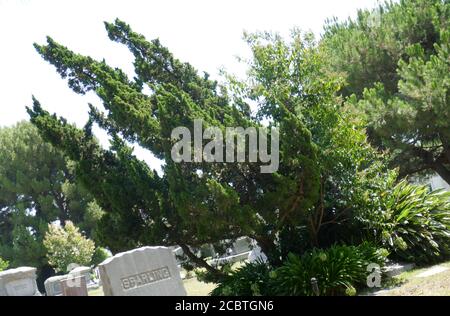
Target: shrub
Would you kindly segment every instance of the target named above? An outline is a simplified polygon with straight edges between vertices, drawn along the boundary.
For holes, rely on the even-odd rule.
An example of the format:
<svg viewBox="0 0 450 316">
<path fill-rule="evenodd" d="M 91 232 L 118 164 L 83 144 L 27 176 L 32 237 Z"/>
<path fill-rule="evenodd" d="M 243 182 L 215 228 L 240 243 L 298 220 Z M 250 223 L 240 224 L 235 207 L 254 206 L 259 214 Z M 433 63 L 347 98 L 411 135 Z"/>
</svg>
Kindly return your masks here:
<svg viewBox="0 0 450 316">
<path fill-rule="evenodd" d="M 100 247 L 96 247 L 91 260 L 92 265 L 97 265 L 101 263 L 112 255 L 110 253 L 107 249 Z"/>
<path fill-rule="evenodd" d="M 86 238 L 80 233 L 78 228 L 71 221 L 66 221 L 65 227 L 49 224 L 49 230 L 46 234 L 44 240 L 44 245 L 47 251 L 47 258 L 50 265 L 54 268 L 56 272 L 68 272 L 69 266 L 72 264 L 85 265 L 90 265 L 95 248 L 95 245 L 93 241 Z"/>
<path fill-rule="evenodd" d="M 404 180 L 380 194 L 378 204 L 373 208 L 363 213 L 360 219 L 364 223 L 366 230 L 373 233 L 374 240 L 384 247 L 388 248 L 394 258 L 414 262 L 418 264 L 432 263 L 448 258 L 450 254 L 450 192 L 439 190 L 430 192 L 428 187 L 423 185 L 412 185 Z"/>
<path fill-rule="evenodd" d="M 223 279 L 215 289 L 211 293 L 212 296 L 246 296 L 273 295 L 270 291 L 270 277 L 271 269 L 269 265 L 261 261 L 257 261 L 253 263 L 248 263 L 244 266 L 239 268 L 223 278 Z"/>
<path fill-rule="evenodd" d="M 262 295 L 309 296 L 316 294 L 312 291 L 311 278 L 317 278 L 320 295 L 356 295 L 356 288 L 366 284 L 368 273 L 366 269 L 371 262 L 383 266 L 387 255 L 386 251 L 376 248 L 367 242 L 357 246 L 335 245 L 325 250 L 315 249 L 301 256 L 290 254 L 282 266 L 273 270 L 262 262 L 248 264 L 232 273 L 219 283 L 218 287 L 212 291 L 211 295 L 249 296 Z"/>
<path fill-rule="evenodd" d="M 1 257 L 0 260 L 0 271 L 6 270 L 9 264 L 6 260 L 5 262 Z"/>
<path fill-rule="evenodd" d="M 359 287 L 365 284 L 367 279 L 367 266 L 371 263 L 379 264 L 381 268 L 384 264 L 387 253 L 381 249 L 377 249 L 369 244 L 365 243 L 359 246 L 335 245 L 325 250 L 315 249 L 301 257 L 291 254 L 283 266 L 275 270 L 272 276 L 272 289 L 276 295 L 295 295 L 308 296 L 315 295 L 312 289 L 311 279 L 316 278 L 319 287 L 320 295 L 354 295 L 356 291 L 354 287 Z"/>
</svg>

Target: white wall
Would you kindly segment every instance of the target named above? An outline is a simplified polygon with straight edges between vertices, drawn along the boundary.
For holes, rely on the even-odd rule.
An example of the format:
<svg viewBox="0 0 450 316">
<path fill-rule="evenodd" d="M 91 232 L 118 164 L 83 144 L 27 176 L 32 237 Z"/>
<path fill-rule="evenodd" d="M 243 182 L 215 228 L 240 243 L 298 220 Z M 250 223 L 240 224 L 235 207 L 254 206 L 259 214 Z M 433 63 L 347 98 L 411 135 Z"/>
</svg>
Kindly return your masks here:
<svg viewBox="0 0 450 316">
<path fill-rule="evenodd" d="M 435 175 L 430 178 L 429 182 L 431 186 L 432 190 L 440 189 L 444 189 L 450 191 L 450 185 L 443 180 L 439 175 Z"/>
</svg>

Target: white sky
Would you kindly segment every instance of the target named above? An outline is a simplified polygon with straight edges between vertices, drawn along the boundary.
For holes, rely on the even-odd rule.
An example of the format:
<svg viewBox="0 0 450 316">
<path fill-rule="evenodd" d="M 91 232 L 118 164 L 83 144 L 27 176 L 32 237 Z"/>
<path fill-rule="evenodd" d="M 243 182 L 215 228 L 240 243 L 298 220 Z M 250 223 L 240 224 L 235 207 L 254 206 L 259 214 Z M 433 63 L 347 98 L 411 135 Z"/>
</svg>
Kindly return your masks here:
<svg viewBox="0 0 450 316">
<path fill-rule="evenodd" d="M 371 8 L 377 6 L 378 0 L 296 0 L 230 0 L 224 1 L 202 0 L 127 1 L 101 0 L 0 0 L 0 126 L 11 125 L 28 117 L 24 107 L 31 104 L 31 94 L 35 95 L 45 109 L 63 116 L 82 127 L 87 119 L 88 102 L 99 105 L 100 101 L 92 94 L 81 96 L 74 93 L 60 77 L 52 66 L 42 59 L 33 48 L 33 42 L 44 43 L 46 34 L 76 52 L 92 56 L 97 59 L 105 58 L 110 65 L 120 67 L 129 74 L 133 74 L 131 55 L 125 47 L 109 40 L 102 21 L 112 21 L 117 17 L 130 24 L 133 29 L 151 39 L 159 37 L 163 45 L 167 46 L 178 59 L 189 62 L 199 70 L 208 72 L 214 78 L 219 79 L 218 71 L 222 66 L 230 73 L 242 73 L 244 67 L 236 61 L 235 56 L 248 56 L 247 46 L 242 40 L 242 31 L 276 31 L 286 36 L 294 26 L 320 34 L 325 19 L 335 16 L 341 20 L 355 16 L 358 8 Z M 159 169 L 155 160 L 143 150 L 137 148 L 136 155 L 145 160 L 153 167 Z M 94 131 L 104 144 L 107 138 L 98 131 Z"/>
</svg>

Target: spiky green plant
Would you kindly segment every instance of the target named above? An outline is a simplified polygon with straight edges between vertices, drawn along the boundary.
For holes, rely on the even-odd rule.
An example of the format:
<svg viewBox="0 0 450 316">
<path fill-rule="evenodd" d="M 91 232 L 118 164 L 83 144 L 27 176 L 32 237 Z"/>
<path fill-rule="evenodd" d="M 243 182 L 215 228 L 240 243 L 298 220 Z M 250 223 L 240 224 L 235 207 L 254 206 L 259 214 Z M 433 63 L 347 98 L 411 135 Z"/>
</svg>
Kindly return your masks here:
<svg viewBox="0 0 450 316">
<path fill-rule="evenodd" d="M 315 295 L 311 283 L 311 278 L 316 278 L 320 295 L 354 295 L 357 288 L 366 284 L 368 275 L 367 268 L 371 263 L 379 264 L 380 268 L 385 264 L 387 252 L 368 243 L 364 243 L 358 246 L 334 245 L 327 249 L 315 249 L 300 256 L 291 253 L 282 266 L 276 269 L 272 269 L 267 265 L 260 262 L 247 264 L 229 275 L 212 291 L 211 295 L 216 296 L 224 295 L 231 296 L 276 295 L 295 296 L 310 296 Z"/>
<path fill-rule="evenodd" d="M 371 208 L 362 212 L 360 219 L 369 232 L 373 234 L 375 240 L 391 251 L 392 257 L 421 264 L 432 263 L 448 258 L 450 254 L 450 193 L 443 190 L 430 191 L 427 185 L 413 185 L 403 180 L 385 191 L 373 200 L 377 200 Z"/>
<path fill-rule="evenodd" d="M 313 290 L 311 283 L 311 278 L 316 278 L 318 285 L 320 295 L 354 295 L 356 287 L 361 287 L 366 283 L 368 274 L 367 269 L 368 265 L 372 263 L 378 264 L 380 268 L 384 265 L 387 253 L 382 249 L 378 249 L 368 243 L 364 243 L 358 246 L 336 245 L 324 250 L 317 249 L 305 254 L 301 257 L 291 254 L 283 266 L 277 269 L 272 275 L 272 290 L 276 295 L 309 296 L 316 295 Z"/>
<path fill-rule="evenodd" d="M 399 183 L 390 190 L 384 193 L 382 197 L 382 201 L 389 221 L 384 224 L 382 236 L 383 243 L 391 248 L 396 256 L 402 259 L 419 263 L 431 263 L 445 258 L 450 255 L 450 192 L 442 190 L 438 190 L 430 192 L 428 187 L 424 185 L 412 185 L 404 180 Z"/>
</svg>

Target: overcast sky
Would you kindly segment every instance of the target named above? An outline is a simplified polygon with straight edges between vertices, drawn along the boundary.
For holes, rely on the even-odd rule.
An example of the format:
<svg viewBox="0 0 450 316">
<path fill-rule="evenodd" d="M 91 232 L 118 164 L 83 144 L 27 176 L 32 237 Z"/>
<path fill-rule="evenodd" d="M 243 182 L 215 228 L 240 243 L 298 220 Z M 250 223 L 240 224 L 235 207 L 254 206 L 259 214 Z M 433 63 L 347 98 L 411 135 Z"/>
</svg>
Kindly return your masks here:
<svg viewBox="0 0 450 316">
<path fill-rule="evenodd" d="M 46 34 L 75 51 L 99 59 L 105 58 L 110 65 L 120 67 L 129 74 L 133 75 L 131 55 L 124 46 L 109 41 L 102 21 L 112 21 L 117 17 L 129 23 L 135 31 L 143 34 L 149 39 L 159 37 L 162 43 L 170 49 L 177 58 L 190 63 L 200 70 L 208 72 L 214 78 L 218 78 L 218 71 L 222 66 L 230 73 L 242 73 L 243 69 L 234 56 L 247 56 L 248 52 L 246 45 L 242 40 L 243 31 L 276 31 L 286 36 L 293 27 L 312 31 L 319 37 L 325 20 L 334 16 L 341 20 L 355 16 L 358 8 L 372 8 L 378 4 L 378 0 L 270 0 L 226 0 L 221 1 L 207 0 L 172 0 L 156 1 L 70 0 L 0 0 L 0 126 L 6 126 L 28 118 L 24 107 L 31 104 L 31 94 L 35 95 L 45 109 L 63 116 L 82 127 L 87 119 L 87 103 L 102 104 L 93 94 L 82 96 L 75 94 L 59 76 L 53 68 L 38 55 L 32 46 L 33 42 L 44 43 Z M 141 150 L 135 153 L 156 168 L 156 162 Z M 104 140 L 104 135 L 96 131 L 97 136 Z"/>
</svg>

